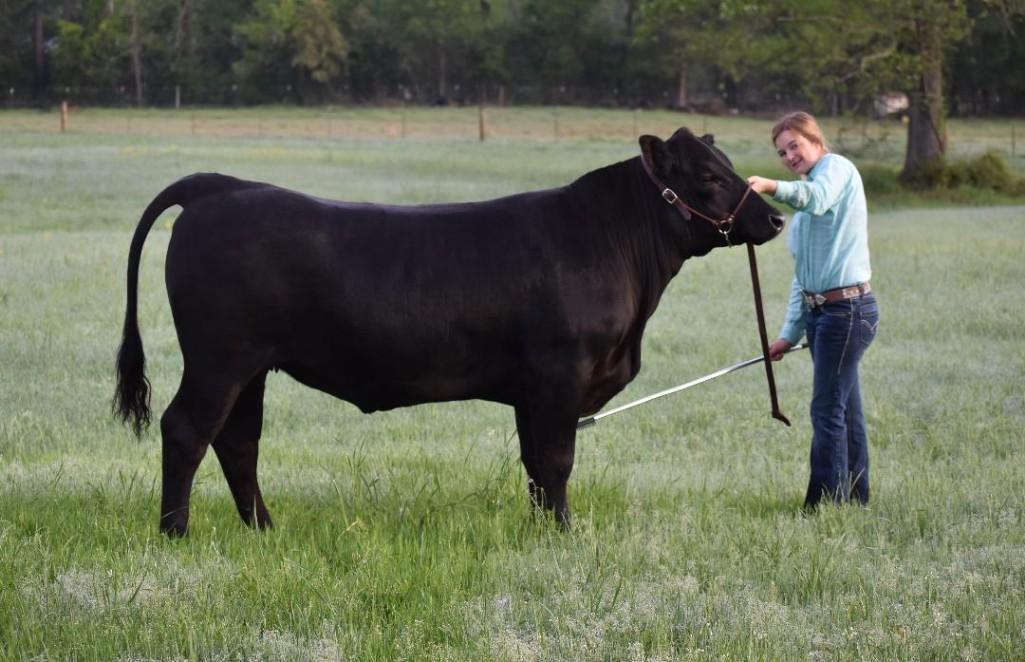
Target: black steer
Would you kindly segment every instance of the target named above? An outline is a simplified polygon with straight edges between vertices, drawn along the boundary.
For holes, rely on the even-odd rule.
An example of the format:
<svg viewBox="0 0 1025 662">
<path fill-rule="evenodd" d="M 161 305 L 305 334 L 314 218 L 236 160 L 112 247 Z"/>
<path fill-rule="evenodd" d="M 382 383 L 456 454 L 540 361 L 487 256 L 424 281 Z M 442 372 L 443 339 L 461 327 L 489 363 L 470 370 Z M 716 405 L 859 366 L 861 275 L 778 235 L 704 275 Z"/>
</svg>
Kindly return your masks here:
<svg viewBox="0 0 1025 662">
<path fill-rule="evenodd" d="M 564 524 L 569 522 L 566 488 L 573 464 L 577 419 L 597 412 L 639 372 L 642 333 L 666 286 L 685 260 L 726 244 L 763 243 L 778 235 L 784 223 L 778 211 L 753 194 L 712 141 L 680 128 L 667 142 L 652 136 L 640 137 L 641 155 L 588 173 L 567 186 L 476 203 L 402 206 L 338 202 L 216 174 L 195 174 L 168 186 L 146 208 L 133 237 L 128 260 L 126 316 L 117 363 L 116 413 L 139 432 L 150 421 L 149 391 L 136 312 L 140 255 L 149 229 L 165 208 L 182 205 L 166 252 L 165 279 L 184 364 L 180 388 L 162 416 L 162 475 L 161 530 L 173 535 L 186 533 L 193 476 L 209 445 L 214 448 L 243 521 L 262 528 L 272 525 L 256 479 L 265 380 L 269 369 L 280 369 L 304 384 L 353 403 L 366 413 L 433 401 L 483 399 L 512 405 L 531 497 Z M 675 191 L 698 215 L 669 205 L 656 179 Z M 725 220 L 740 203 L 729 235 L 699 216 Z"/>
</svg>

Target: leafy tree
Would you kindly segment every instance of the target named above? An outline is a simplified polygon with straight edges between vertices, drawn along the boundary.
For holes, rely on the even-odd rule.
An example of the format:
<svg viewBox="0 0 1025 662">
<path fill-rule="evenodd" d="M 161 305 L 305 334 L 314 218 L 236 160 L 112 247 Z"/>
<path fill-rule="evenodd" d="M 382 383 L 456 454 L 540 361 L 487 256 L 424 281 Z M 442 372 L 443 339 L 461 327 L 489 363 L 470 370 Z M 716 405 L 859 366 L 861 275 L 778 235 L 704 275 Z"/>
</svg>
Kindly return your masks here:
<svg viewBox="0 0 1025 662">
<path fill-rule="evenodd" d="M 34 61 L 35 47 L 35 20 L 38 7 L 36 0 L 5 0 L 0 3 L 0 82 L 5 96 L 12 87 L 16 91 L 30 89 L 36 74 Z"/>
<path fill-rule="evenodd" d="M 947 146 L 946 110 L 943 86 L 946 51 L 949 45 L 964 37 L 968 27 L 968 19 L 963 2 L 943 0 L 906 0 L 896 16 L 903 59 L 901 68 L 910 72 L 912 81 L 906 90 L 910 98 L 907 150 L 901 175 L 904 180 L 911 182 L 923 179 L 927 172 L 943 162 Z"/>
<path fill-rule="evenodd" d="M 255 99 L 264 96 L 268 88 L 291 90 L 300 101 L 307 102 L 322 100 L 330 95 L 344 70 L 349 48 L 336 23 L 331 6 L 324 0 L 258 0 L 253 14 L 237 27 L 235 34 L 243 44 L 242 58 L 234 64 L 234 71 L 249 88 L 249 92 Z"/>
<path fill-rule="evenodd" d="M 699 96 L 722 95 L 732 106 L 756 110 L 801 104 L 819 111 L 867 113 L 878 93 L 900 90 L 912 96 L 906 174 L 913 179 L 915 172 L 941 160 L 947 144 L 943 124 L 948 102 L 955 112 L 1017 112 L 1025 100 L 1025 83 L 1020 75 L 1025 59 L 1025 0 L 867 0 L 855 4 L 829 0 L 422 0 L 0 0 L 0 86 L 43 100 L 66 88 L 83 101 L 169 103 L 174 86 L 180 86 L 188 102 L 228 103 L 292 98 L 306 104 L 344 95 L 356 100 L 473 98 L 485 84 L 511 83 L 522 92 L 519 101 L 614 103 L 666 95 L 673 88 L 672 105 L 687 107 Z"/>
<path fill-rule="evenodd" d="M 1025 78 L 1022 74 L 1025 62 L 1025 2 L 987 2 L 976 0 L 968 3 L 968 12 L 973 25 L 970 33 L 951 57 L 949 99 L 956 114 L 1019 114 L 1025 106 Z"/>
<path fill-rule="evenodd" d="M 505 19 L 506 2 L 499 0 L 424 0 L 413 4 L 404 0 L 384 0 L 381 12 L 394 28 L 394 34 L 400 37 L 392 43 L 399 60 L 399 68 L 404 74 L 407 84 L 421 91 L 423 97 L 448 99 L 452 96 L 455 77 L 475 84 L 502 75 L 500 38 L 495 34 L 496 26 Z M 431 80 L 430 86 L 421 85 L 423 80 Z"/>
<path fill-rule="evenodd" d="M 534 82 L 541 85 L 546 101 L 562 101 L 566 85 L 570 86 L 584 75 L 586 61 L 582 48 L 586 38 L 587 20 L 598 5 L 598 0 L 565 0 L 561 2 L 549 2 L 545 0 L 524 0 L 514 15 L 514 26 L 510 35 L 508 51 L 510 67 L 516 82 Z"/>
<path fill-rule="evenodd" d="M 57 0 L 0 0 L 0 83 L 7 93 L 12 88 L 18 91 L 32 90 L 32 97 L 35 102 L 43 101 L 51 82 L 49 55 L 49 41 L 58 6 Z"/>
<path fill-rule="evenodd" d="M 56 38 L 53 54 L 54 81 L 58 89 L 71 89 L 79 99 L 108 101 L 119 96 L 118 89 L 129 84 L 131 68 L 129 57 L 130 30 L 128 16 L 125 12 L 117 13 L 104 3 L 94 1 L 87 3 L 77 21 L 61 20 L 56 21 Z"/>
<path fill-rule="evenodd" d="M 867 0 L 855 8 L 844 3 L 834 3 L 823 0 L 814 14 L 809 15 L 805 3 L 784 14 L 798 25 L 808 26 L 821 21 L 834 23 L 836 30 L 818 31 L 819 38 L 807 33 L 805 44 L 817 46 L 796 49 L 803 55 L 814 59 L 825 48 L 835 54 L 836 69 L 826 65 L 817 73 L 827 80 L 844 81 L 865 99 L 895 88 L 908 94 L 910 103 L 906 154 L 901 176 L 905 182 L 929 185 L 935 180 L 934 173 L 942 171 L 948 144 L 946 128 L 947 94 L 944 87 L 950 54 L 959 43 L 970 35 L 975 25 L 966 0 Z M 1007 17 L 1023 15 L 1023 0 L 982 0 L 975 3 L 981 12 L 997 9 Z M 832 49 L 821 43 L 822 35 L 832 37 Z M 801 78 L 811 81 L 817 72 L 806 72 Z"/>
<path fill-rule="evenodd" d="M 907 93 L 911 101 L 907 149 L 902 177 L 912 182 L 942 161 L 947 145 L 943 85 L 944 60 L 947 48 L 966 34 L 969 24 L 963 0 L 867 0 L 856 7 L 838 0 L 774 0 L 760 6 L 771 18 L 772 32 L 778 36 L 761 43 L 769 45 L 763 55 L 767 62 L 764 74 L 770 78 L 791 73 L 807 96 L 813 100 L 832 89 L 834 94 L 850 91 L 867 100 L 886 90 L 898 89 Z M 756 37 L 750 43 L 760 44 Z"/>
<path fill-rule="evenodd" d="M 764 60 L 764 45 L 757 35 L 765 32 L 766 22 L 765 15 L 757 5 L 733 0 L 643 0 L 640 5 L 640 23 L 636 41 L 648 56 L 646 61 L 664 71 L 674 72 L 676 80 L 674 105 L 678 108 L 691 107 L 690 88 L 695 74 L 706 78 L 705 88 L 717 92 L 719 80 L 739 81 L 758 68 L 758 64 Z"/>
<path fill-rule="evenodd" d="M 244 22 L 252 10 L 252 0 L 174 0 L 175 7 L 168 24 L 173 25 L 173 30 L 165 30 L 165 34 L 170 33 L 170 58 L 169 79 L 182 87 L 187 98 L 210 103 L 231 103 L 236 100 L 232 90 L 237 81 L 232 65 L 242 57 L 242 44 L 235 34 L 236 27 Z"/>
</svg>

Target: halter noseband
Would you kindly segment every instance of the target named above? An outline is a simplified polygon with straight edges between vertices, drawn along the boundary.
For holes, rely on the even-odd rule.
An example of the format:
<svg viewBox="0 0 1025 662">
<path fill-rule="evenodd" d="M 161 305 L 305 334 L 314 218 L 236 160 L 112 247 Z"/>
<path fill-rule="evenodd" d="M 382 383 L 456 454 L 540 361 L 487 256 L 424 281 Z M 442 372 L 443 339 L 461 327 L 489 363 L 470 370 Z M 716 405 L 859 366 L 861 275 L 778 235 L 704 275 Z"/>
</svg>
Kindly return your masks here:
<svg viewBox="0 0 1025 662">
<path fill-rule="evenodd" d="M 712 218 L 700 212 L 684 202 L 673 190 L 665 185 L 655 174 L 643 154 L 640 158 L 645 172 L 655 185 L 660 189 L 662 198 L 676 208 L 686 220 L 689 212 L 711 223 L 724 238 L 729 246 L 733 246 L 729 236 L 733 228 L 735 217 L 753 189 L 748 185 L 744 194 L 734 209 L 728 216 L 718 220 Z"/>
</svg>

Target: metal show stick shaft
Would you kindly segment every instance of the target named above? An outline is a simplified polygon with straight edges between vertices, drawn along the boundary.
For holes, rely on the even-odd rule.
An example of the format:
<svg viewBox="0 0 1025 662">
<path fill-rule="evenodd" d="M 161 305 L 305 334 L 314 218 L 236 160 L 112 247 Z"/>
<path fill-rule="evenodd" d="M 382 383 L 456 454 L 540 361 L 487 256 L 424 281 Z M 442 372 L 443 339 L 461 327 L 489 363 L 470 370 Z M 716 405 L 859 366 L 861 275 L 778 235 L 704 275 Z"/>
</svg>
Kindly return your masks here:
<svg viewBox="0 0 1025 662">
<path fill-rule="evenodd" d="M 577 429 L 582 429 L 594 425 L 602 419 L 664 397 L 690 388 L 752 365 L 765 361 L 765 356 L 759 356 L 722 369 L 680 385 L 666 389 L 604 412 L 578 420 Z M 789 349 L 787 353 L 795 352 L 807 348 L 807 343 L 801 343 Z"/>
</svg>

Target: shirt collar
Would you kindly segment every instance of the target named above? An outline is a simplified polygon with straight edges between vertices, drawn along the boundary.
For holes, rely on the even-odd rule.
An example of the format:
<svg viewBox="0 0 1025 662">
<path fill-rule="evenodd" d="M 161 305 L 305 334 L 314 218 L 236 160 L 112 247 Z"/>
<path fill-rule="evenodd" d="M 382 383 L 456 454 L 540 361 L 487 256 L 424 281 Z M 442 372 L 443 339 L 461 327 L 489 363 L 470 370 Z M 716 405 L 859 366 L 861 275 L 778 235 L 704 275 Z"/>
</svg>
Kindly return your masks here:
<svg viewBox="0 0 1025 662">
<path fill-rule="evenodd" d="M 824 165 L 825 160 L 830 156 L 831 156 L 831 152 L 827 152 L 821 157 L 807 174 L 808 181 L 814 180 L 816 174 Z"/>
</svg>

